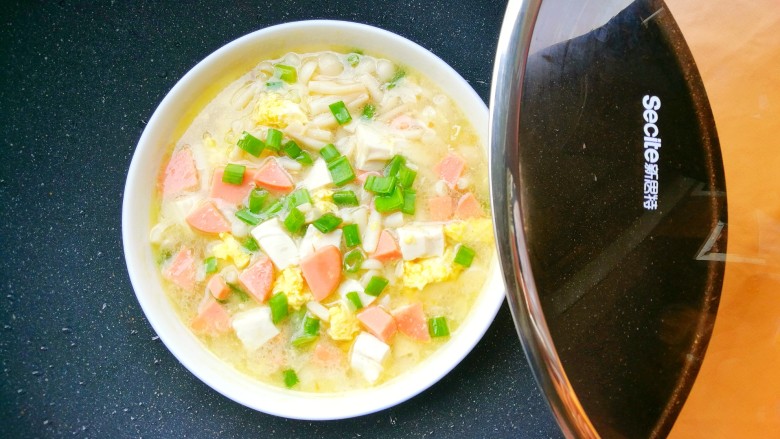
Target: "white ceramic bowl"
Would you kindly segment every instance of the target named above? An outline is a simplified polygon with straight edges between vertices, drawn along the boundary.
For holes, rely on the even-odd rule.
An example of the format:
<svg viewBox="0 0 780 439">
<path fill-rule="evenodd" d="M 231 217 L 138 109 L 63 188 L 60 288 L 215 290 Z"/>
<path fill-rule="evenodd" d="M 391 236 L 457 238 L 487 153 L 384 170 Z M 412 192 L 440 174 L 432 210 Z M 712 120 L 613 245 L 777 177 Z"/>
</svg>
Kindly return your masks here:
<svg viewBox="0 0 780 439">
<path fill-rule="evenodd" d="M 148 239 L 151 222 L 152 197 L 166 147 L 175 141 L 177 128 L 200 96 L 207 91 L 213 93 L 214 84 L 226 85 L 264 59 L 277 57 L 289 51 L 318 50 L 336 47 L 350 48 L 358 47 L 373 55 L 381 56 L 410 67 L 435 80 L 463 111 L 481 138 L 483 145 L 487 146 L 488 113 L 485 104 L 464 79 L 443 61 L 417 44 L 387 31 L 365 25 L 334 21 L 304 21 L 269 27 L 239 38 L 214 52 L 188 72 L 165 97 L 149 121 L 136 148 L 128 174 L 123 201 L 123 243 L 128 271 L 137 297 L 149 321 L 165 345 L 184 366 L 209 386 L 238 403 L 269 414 L 296 419 L 323 420 L 347 418 L 375 412 L 403 402 L 431 386 L 455 367 L 471 350 L 482 337 L 493 320 L 504 298 L 505 291 L 495 256 L 490 278 L 468 317 L 445 345 L 413 369 L 387 382 L 370 389 L 332 394 L 317 394 L 287 390 L 268 385 L 239 372 L 206 349 L 177 316 L 163 291 Z"/>
</svg>

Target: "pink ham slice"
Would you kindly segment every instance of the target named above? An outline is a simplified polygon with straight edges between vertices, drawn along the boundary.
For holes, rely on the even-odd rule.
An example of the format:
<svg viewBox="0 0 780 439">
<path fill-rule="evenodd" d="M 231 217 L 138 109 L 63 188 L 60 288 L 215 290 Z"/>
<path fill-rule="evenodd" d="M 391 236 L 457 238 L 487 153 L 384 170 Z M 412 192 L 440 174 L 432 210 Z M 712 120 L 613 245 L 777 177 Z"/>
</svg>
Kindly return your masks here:
<svg viewBox="0 0 780 439">
<path fill-rule="evenodd" d="M 393 316 L 397 325 L 399 331 L 405 335 L 415 340 L 425 342 L 430 340 L 430 336 L 425 315 L 423 311 L 421 302 L 400 307 L 392 311 Z"/>
<path fill-rule="evenodd" d="M 262 303 L 266 301 L 270 294 L 273 281 L 274 271 L 273 264 L 269 258 L 262 258 L 256 262 L 242 272 L 239 276 L 239 281 L 243 286 L 258 302 Z"/>
<path fill-rule="evenodd" d="M 455 215 L 457 218 L 464 219 L 476 218 L 484 216 L 483 210 L 479 202 L 471 192 L 468 192 L 459 199 L 455 211 Z"/>
<path fill-rule="evenodd" d="M 242 183 L 239 185 L 223 182 L 222 180 L 224 172 L 224 168 L 217 168 L 214 172 L 212 183 L 210 197 L 217 198 L 234 205 L 242 204 L 250 192 L 254 187 L 254 183 L 255 171 L 250 169 L 246 169 Z"/>
<path fill-rule="evenodd" d="M 456 185 L 458 180 L 461 176 L 466 166 L 465 160 L 459 156 L 453 153 L 450 153 L 443 158 L 441 162 L 434 166 L 434 172 L 452 188 Z"/>
<path fill-rule="evenodd" d="M 289 192 L 294 188 L 294 184 L 291 178 L 283 168 L 278 163 L 275 158 L 269 158 L 266 162 L 255 175 L 255 181 L 258 186 L 272 191 L 285 192 L 283 193 Z"/>
<path fill-rule="evenodd" d="M 202 306 L 199 312 L 191 322 L 190 327 L 197 333 L 224 333 L 230 330 L 230 316 L 224 307 L 211 297 L 203 307 Z"/>
<path fill-rule="evenodd" d="M 319 301 L 325 299 L 338 287 L 341 277 L 342 266 L 341 253 L 337 247 L 331 245 L 320 248 L 303 259 L 300 264 L 303 276 L 312 293 L 315 300 Z"/>
<path fill-rule="evenodd" d="M 449 196 L 437 196 L 433 197 L 430 197 L 428 201 L 429 217 L 432 221 L 446 221 L 452 218 L 453 212 L 453 199 Z"/>
<path fill-rule="evenodd" d="M 163 273 L 165 277 L 178 286 L 186 290 L 192 290 L 196 284 L 195 265 L 195 261 L 191 250 L 184 246 L 173 258 L 170 264 Z"/>
<path fill-rule="evenodd" d="M 164 171 L 162 182 L 162 193 L 164 198 L 174 197 L 184 191 L 193 189 L 197 187 L 199 182 L 198 178 L 198 174 L 192 154 L 189 148 L 184 147 L 173 153 Z"/>
<path fill-rule="evenodd" d="M 376 251 L 372 254 L 372 258 L 384 262 L 400 259 L 402 255 L 398 244 L 388 230 L 383 230 L 380 235 L 376 249 Z"/>
<path fill-rule="evenodd" d="M 364 309 L 356 315 L 358 319 L 369 332 L 387 344 L 397 331 L 397 326 L 393 317 L 381 308 L 375 306 L 371 306 Z"/>
<path fill-rule="evenodd" d="M 225 218 L 220 211 L 216 208 L 212 202 L 207 202 L 187 216 L 186 220 L 191 227 L 206 233 L 215 233 L 228 232 L 232 230 L 230 223 Z"/>
</svg>

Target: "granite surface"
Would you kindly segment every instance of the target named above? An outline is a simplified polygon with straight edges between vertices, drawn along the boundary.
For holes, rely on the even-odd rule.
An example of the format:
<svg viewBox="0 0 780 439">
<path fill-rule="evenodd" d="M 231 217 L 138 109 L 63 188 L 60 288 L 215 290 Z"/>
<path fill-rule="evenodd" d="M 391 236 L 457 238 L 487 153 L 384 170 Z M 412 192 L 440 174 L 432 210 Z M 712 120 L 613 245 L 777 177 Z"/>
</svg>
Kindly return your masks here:
<svg viewBox="0 0 780 439">
<path fill-rule="evenodd" d="M 125 174 L 146 120 L 177 79 L 209 53 L 237 37 L 266 26 L 296 20 L 322 18 L 347 20 L 379 26 L 411 39 L 437 54 L 468 80 L 482 98 L 487 101 L 495 47 L 505 1 L 313 1 L 79 2 L 66 0 L 55 2 L 0 2 L 0 281 L 0 437 L 246 437 L 440 437 L 504 437 L 547 438 L 561 435 L 527 365 L 506 305 L 476 349 L 442 381 L 408 402 L 376 414 L 335 422 L 302 422 L 272 417 L 243 407 L 213 391 L 188 372 L 160 342 L 146 320 L 132 290 L 123 259 L 120 216 Z"/>
</svg>

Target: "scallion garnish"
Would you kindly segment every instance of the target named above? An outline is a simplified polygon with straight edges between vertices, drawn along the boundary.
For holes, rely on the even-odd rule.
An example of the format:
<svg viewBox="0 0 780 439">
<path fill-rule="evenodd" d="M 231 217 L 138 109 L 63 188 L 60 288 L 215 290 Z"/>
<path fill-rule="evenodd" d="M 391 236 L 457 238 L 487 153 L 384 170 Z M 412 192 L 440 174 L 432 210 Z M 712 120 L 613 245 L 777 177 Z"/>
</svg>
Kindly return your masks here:
<svg viewBox="0 0 780 439">
<path fill-rule="evenodd" d="M 382 195 L 387 195 L 391 193 L 395 189 L 396 183 L 396 177 L 392 176 L 387 176 L 383 177 L 381 176 L 369 175 L 366 179 L 364 185 L 364 189 L 371 192 Z"/>
<path fill-rule="evenodd" d="M 384 175 L 386 176 L 393 177 L 397 176 L 398 173 L 402 166 L 405 165 L 406 160 L 403 156 L 399 155 L 394 155 L 388 163 L 384 170 Z"/>
<path fill-rule="evenodd" d="M 355 67 L 360 63 L 360 56 L 356 53 L 350 53 L 347 57 L 346 59 L 350 66 Z"/>
<path fill-rule="evenodd" d="M 471 267 L 472 263 L 475 256 L 475 251 L 467 246 L 460 244 L 458 250 L 454 259 L 454 262 L 464 267 Z"/>
<path fill-rule="evenodd" d="M 303 333 L 307 335 L 317 335 L 319 332 L 320 324 L 320 320 L 314 317 L 307 315 L 304 317 L 303 328 Z"/>
<path fill-rule="evenodd" d="M 283 379 L 284 383 L 287 388 L 291 388 L 299 383 L 299 379 L 297 375 L 293 369 L 288 369 L 283 372 Z"/>
<path fill-rule="evenodd" d="M 250 236 L 242 243 L 243 247 L 250 251 L 251 252 L 255 252 L 259 250 L 260 248 L 257 242 L 254 238 Z"/>
<path fill-rule="evenodd" d="M 213 257 L 206 258 L 204 261 L 204 266 L 206 274 L 211 274 L 216 272 L 217 270 L 217 261 L 216 257 L 212 256 Z"/>
<path fill-rule="evenodd" d="M 406 75 L 405 71 L 401 69 L 398 69 L 387 85 L 387 89 L 391 89 L 397 86 L 398 82 Z"/>
<path fill-rule="evenodd" d="M 261 218 L 252 213 L 249 208 L 244 208 L 246 209 L 241 209 L 236 212 L 235 215 L 237 218 L 250 225 L 256 225 L 261 222 Z"/>
<path fill-rule="evenodd" d="M 311 203 L 312 201 L 309 191 L 305 188 L 301 188 L 296 190 L 286 197 L 286 202 L 288 207 L 296 207 L 306 203 Z"/>
<path fill-rule="evenodd" d="M 312 223 L 313 226 L 323 233 L 328 233 L 334 230 L 342 223 L 342 219 L 336 216 L 332 213 L 326 213 L 313 222 Z"/>
<path fill-rule="evenodd" d="M 402 191 L 398 186 L 395 185 L 391 193 L 387 195 L 376 195 L 374 202 L 377 212 L 384 213 L 393 212 L 401 209 L 404 204 L 404 197 Z"/>
<path fill-rule="evenodd" d="M 403 192 L 403 203 L 401 207 L 401 211 L 405 214 L 414 215 L 416 210 L 416 191 L 409 189 L 405 189 Z"/>
<path fill-rule="evenodd" d="M 401 187 L 406 188 L 411 188 L 413 184 L 417 174 L 418 173 L 405 165 L 402 165 L 398 171 L 398 182 Z"/>
<path fill-rule="evenodd" d="M 341 155 L 337 148 L 332 144 L 327 144 L 320 150 L 320 154 L 327 163 L 329 163 L 341 156 Z"/>
<path fill-rule="evenodd" d="M 266 88 L 269 90 L 277 90 L 281 88 L 283 84 L 283 82 L 282 81 L 274 80 L 275 81 L 270 81 L 266 82 Z"/>
<path fill-rule="evenodd" d="M 381 293 L 389 283 L 389 280 L 383 277 L 379 276 L 372 276 L 365 288 L 365 293 L 372 296 L 379 296 Z"/>
<path fill-rule="evenodd" d="M 237 146 L 248 153 L 256 157 L 260 155 L 265 147 L 265 144 L 259 139 L 255 137 L 251 134 L 245 131 L 244 131 L 241 138 L 237 141 Z"/>
<path fill-rule="evenodd" d="M 309 152 L 305 151 L 301 151 L 301 153 L 294 159 L 297 161 L 302 164 L 307 166 L 311 166 L 313 164 L 313 160 Z"/>
<path fill-rule="evenodd" d="M 359 202 L 356 195 L 354 191 L 348 190 L 343 191 L 337 191 L 333 193 L 333 200 L 336 205 L 343 207 L 358 206 Z"/>
<path fill-rule="evenodd" d="M 297 207 L 293 207 L 289 212 L 287 216 L 284 221 L 284 225 L 287 230 L 292 233 L 298 233 L 301 229 L 305 223 L 305 216 Z"/>
<path fill-rule="evenodd" d="M 283 135 L 281 131 L 273 128 L 269 128 L 267 132 L 266 141 L 266 147 L 274 151 L 280 151 L 281 143 Z"/>
<path fill-rule="evenodd" d="M 302 150 L 294 140 L 290 140 L 285 143 L 281 150 L 291 158 L 296 159 L 302 152 Z"/>
<path fill-rule="evenodd" d="M 275 64 L 274 68 L 277 75 L 280 79 L 288 83 L 293 83 L 297 82 L 297 72 L 294 67 L 282 64 Z"/>
<path fill-rule="evenodd" d="M 362 265 L 365 260 L 365 255 L 360 248 L 356 248 L 344 254 L 344 259 L 343 263 L 344 267 L 344 271 L 348 273 L 355 273 L 359 271 Z"/>
<path fill-rule="evenodd" d="M 345 244 L 349 248 L 354 247 L 361 244 L 361 240 L 359 232 L 358 224 L 348 224 L 342 228 Z"/>
<path fill-rule="evenodd" d="M 350 113 L 343 101 L 339 101 L 329 105 L 329 107 L 337 122 L 341 125 L 348 123 L 352 120 Z"/>
<path fill-rule="evenodd" d="M 340 187 L 354 180 L 356 176 L 349 162 L 345 156 L 341 156 L 331 162 L 327 165 L 331 175 L 334 184 L 338 187 Z"/>
<path fill-rule="evenodd" d="M 244 165 L 233 164 L 231 163 L 225 166 L 222 177 L 223 182 L 235 185 L 242 185 L 246 168 Z"/>
<path fill-rule="evenodd" d="M 263 206 L 270 195 L 268 191 L 264 189 L 260 188 L 255 188 L 250 192 L 249 199 L 249 209 L 251 213 L 256 214 L 260 213 Z"/>
<path fill-rule="evenodd" d="M 433 337 L 442 337 L 449 336 L 450 334 L 447 323 L 446 318 L 442 316 L 434 317 L 428 320 L 428 324 L 429 334 Z"/>
<path fill-rule="evenodd" d="M 228 285 L 232 293 L 236 295 L 241 302 L 245 302 L 249 300 L 249 294 L 241 289 L 237 285 L 232 283 L 228 283 Z"/>
<path fill-rule="evenodd" d="M 366 119 L 371 119 L 373 118 L 375 114 L 376 108 L 373 104 L 366 104 L 363 108 L 362 113 L 362 117 Z"/>
<path fill-rule="evenodd" d="M 358 310 L 364 307 L 363 306 L 363 305 L 359 295 L 357 292 L 350 292 L 346 294 L 346 297 L 354 309 L 354 310 Z"/>
<path fill-rule="evenodd" d="M 288 314 L 288 300 L 285 294 L 280 292 L 274 295 L 268 300 L 268 304 L 271 309 L 273 323 L 276 324 L 285 318 Z"/>
</svg>

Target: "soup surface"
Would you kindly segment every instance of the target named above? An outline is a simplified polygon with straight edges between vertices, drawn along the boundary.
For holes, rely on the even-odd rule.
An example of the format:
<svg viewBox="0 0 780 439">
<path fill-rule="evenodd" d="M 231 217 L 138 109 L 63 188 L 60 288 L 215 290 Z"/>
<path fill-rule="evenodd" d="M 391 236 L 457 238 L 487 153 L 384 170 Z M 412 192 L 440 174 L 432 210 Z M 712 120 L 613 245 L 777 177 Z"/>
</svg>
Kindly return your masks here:
<svg viewBox="0 0 780 439">
<path fill-rule="evenodd" d="M 390 61 L 355 52 L 289 53 L 279 59 L 264 61 L 218 94 L 198 115 L 172 148 L 161 169 L 150 239 L 168 297 L 183 320 L 214 354 L 246 373 L 268 383 L 310 392 L 336 392 L 375 386 L 414 367 L 449 339 L 466 317 L 486 280 L 494 246 L 488 204 L 487 167 L 480 139 L 452 101 L 429 80 Z"/>
</svg>

